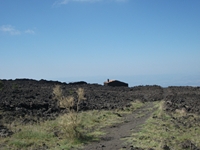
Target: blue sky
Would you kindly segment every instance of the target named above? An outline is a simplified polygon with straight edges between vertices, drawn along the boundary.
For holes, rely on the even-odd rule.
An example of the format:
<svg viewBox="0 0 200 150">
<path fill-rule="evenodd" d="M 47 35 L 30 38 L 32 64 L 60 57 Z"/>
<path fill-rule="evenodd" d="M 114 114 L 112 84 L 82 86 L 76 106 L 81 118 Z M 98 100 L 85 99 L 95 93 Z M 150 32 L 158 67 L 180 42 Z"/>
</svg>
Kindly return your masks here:
<svg viewBox="0 0 200 150">
<path fill-rule="evenodd" d="M 30 78 L 35 79 L 60 80 L 58 81 L 70 82 L 84 80 L 90 83 L 101 83 L 108 78 L 121 80 L 129 83 L 129 86 L 153 84 L 157 84 L 162 86 L 177 85 L 183 85 L 200 86 L 200 8 L 200 0 L 98 0 L 14 0 L 0 0 L 0 79 Z"/>
</svg>

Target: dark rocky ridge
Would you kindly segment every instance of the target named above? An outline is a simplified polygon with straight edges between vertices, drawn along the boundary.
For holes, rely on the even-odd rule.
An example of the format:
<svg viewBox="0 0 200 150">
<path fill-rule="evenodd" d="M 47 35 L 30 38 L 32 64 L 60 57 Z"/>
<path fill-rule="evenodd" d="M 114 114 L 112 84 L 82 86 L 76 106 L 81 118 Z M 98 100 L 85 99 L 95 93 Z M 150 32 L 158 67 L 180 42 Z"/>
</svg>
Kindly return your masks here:
<svg viewBox="0 0 200 150">
<path fill-rule="evenodd" d="M 186 112 L 200 114 L 200 87 L 192 87 L 186 86 L 184 87 L 169 87 L 166 89 L 168 92 L 168 93 L 165 98 L 166 110 L 169 111 L 175 111 L 177 109 L 181 110 L 181 109 L 185 111 Z"/>
<path fill-rule="evenodd" d="M 116 87 L 104 86 L 96 84 L 88 84 L 82 81 L 68 84 L 55 81 L 50 81 L 42 80 L 38 81 L 29 79 L 17 79 L 15 80 L 0 80 L 0 118 L 6 122 L 10 122 L 17 118 L 23 118 L 25 122 L 34 121 L 40 119 L 44 120 L 47 119 L 53 119 L 60 113 L 64 110 L 60 108 L 58 102 L 54 98 L 53 89 L 56 85 L 60 85 L 62 89 L 65 96 L 69 96 L 71 95 L 75 97 L 75 101 L 77 101 L 77 96 L 76 91 L 79 87 L 84 89 L 85 95 L 86 100 L 82 101 L 80 105 L 80 111 L 84 110 L 103 109 L 122 109 L 129 106 L 131 101 L 140 100 L 144 102 L 151 101 L 166 100 L 166 111 L 174 111 L 177 109 L 184 109 L 189 112 L 196 113 L 200 114 L 200 87 L 173 87 L 163 88 L 159 86 L 155 85 L 151 86 L 138 86 L 129 88 L 127 87 Z"/>
</svg>

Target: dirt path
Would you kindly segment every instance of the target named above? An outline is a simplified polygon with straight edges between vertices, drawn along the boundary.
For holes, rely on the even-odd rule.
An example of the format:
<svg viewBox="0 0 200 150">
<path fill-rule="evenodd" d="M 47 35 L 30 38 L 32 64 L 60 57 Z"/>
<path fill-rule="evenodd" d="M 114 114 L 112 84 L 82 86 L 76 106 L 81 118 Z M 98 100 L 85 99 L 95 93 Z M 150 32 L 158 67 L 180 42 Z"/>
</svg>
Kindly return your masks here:
<svg viewBox="0 0 200 150">
<path fill-rule="evenodd" d="M 129 146 L 122 144 L 124 143 L 122 139 L 122 138 L 129 137 L 131 134 L 131 130 L 134 129 L 135 131 L 139 131 L 140 126 L 145 123 L 145 121 L 149 118 L 153 111 L 153 109 L 149 109 L 154 107 L 153 102 L 149 103 L 151 102 L 147 103 L 145 103 L 145 105 L 141 108 L 126 116 L 124 116 L 124 120 L 123 123 L 118 124 L 111 127 L 105 128 L 104 130 L 107 134 L 102 137 L 100 141 L 92 143 L 84 147 L 84 150 L 115 150 L 124 149 L 129 150 L 133 149 L 133 146 L 135 145 L 127 145 Z"/>
</svg>

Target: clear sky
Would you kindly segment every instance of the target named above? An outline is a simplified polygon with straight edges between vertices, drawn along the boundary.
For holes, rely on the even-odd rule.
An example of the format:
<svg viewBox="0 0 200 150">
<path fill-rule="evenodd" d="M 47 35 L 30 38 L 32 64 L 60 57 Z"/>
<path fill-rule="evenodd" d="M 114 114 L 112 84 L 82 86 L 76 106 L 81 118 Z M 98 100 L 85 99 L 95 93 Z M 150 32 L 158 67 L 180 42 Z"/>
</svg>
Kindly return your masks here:
<svg viewBox="0 0 200 150">
<path fill-rule="evenodd" d="M 60 80 L 58 81 L 70 82 L 83 80 L 92 83 L 98 83 L 102 84 L 107 78 L 112 79 L 116 79 L 128 82 L 130 86 L 140 85 L 155 84 L 163 86 L 176 85 L 183 85 L 200 86 L 200 0 L 0 0 L 0 79 L 30 78 L 35 79 Z"/>
</svg>

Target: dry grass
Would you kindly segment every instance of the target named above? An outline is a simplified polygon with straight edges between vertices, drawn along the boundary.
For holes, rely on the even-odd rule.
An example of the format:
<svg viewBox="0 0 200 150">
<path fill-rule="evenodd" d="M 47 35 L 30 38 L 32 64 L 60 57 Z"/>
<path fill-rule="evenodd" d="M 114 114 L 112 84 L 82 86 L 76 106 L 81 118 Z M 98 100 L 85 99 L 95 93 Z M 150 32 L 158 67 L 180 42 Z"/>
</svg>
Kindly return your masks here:
<svg viewBox="0 0 200 150">
<path fill-rule="evenodd" d="M 84 93 L 84 89 L 80 88 L 79 87 L 76 91 L 78 98 L 78 100 L 76 106 L 76 110 L 73 109 L 73 108 L 75 104 L 74 97 L 72 96 L 67 96 L 67 97 L 63 95 L 63 92 L 59 85 L 56 85 L 54 89 L 53 88 L 53 93 L 55 97 L 59 102 L 59 104 L 60 108 L 64 108 L 67 109 L 68 113 L 67 115 L 61 117 L 60 125 L 65 131 L 65 133 L 67 133 L 69 138 L 72 139 L 81 138 L 82 136 L 81 132 L 78 129 L 79 124 L 80 126 L 80 121 L 78 117 L 79 111 L 79 105 L 82 100 L 85 100 Z M 66 121 L 67 123 L 67 124 L 65 123 Z"/>
<path fill-rule="evenodd" d="M 123 113 L 130 113 L 144 106 L 144 103 L 139 100 L 134 100 L 136 101 L 131 102 L 131 106 L 129 107 L 125 107 L 122 112 Z"/>
<path fill-rule="evenodd" d="M 70 108 L 74 106 L 74 97 L 72 96 L 67 96 L 67 97 L 63 95 L 63 92 L 59 85 L 56 85 L 53 90 L 54 98 L 54 99 L 58 100 L 60 108 L 64 108 L 69 110 Z"/>
<path fill-rule="evenodd" d="M 23 125 L 18 122 L 15 122 L 7 127 L 15 133 L 10 137 L 0 138 L 0 146 L 4 145 L 3 150 L 26 150 L 39 149 L 43 147 L 44 145 L 48 147 L 49 150 L 69 150 L 73 147 L 81 147 L 85 143 L 91 142 L 93 141 L 97 141 L 101 135 L 106 134 L 101 129 L 105 127 L 122 121 L 120 117 L 116 113 L 116 111 L 99 111 L 96 110 L 92 111 L 83 112 L 78 114 L 78 121 L 75 131 L 74 128 L 74 124 L 71 114 L 69 113 L 61 115 L 55 120 L 48 121 L 32 124 Z"/>
<path fill-rule="evenodd" d="M 82 100 L 85 100 L 84 95 L 84 89 L 76 89 L 77 97 L 77 101 L 75 104 L 75 99 L 71 95 L 67 96 L 63 96 L 63 92 L 59 86 L 55 86 L 53 90 L 55 97 L 58 101 L 60 107 L 68 110 L 68 113 L 59 116 L 57 119 L 49 121 L 42 122 L 30 125 L 23 125 L 18 122 L 13 122 L 13 124 L 6 126 L 15 133 L 10 137 L 0 138 L 0 149 L 9 150 L 24 150 L 41 149 L 45 146 L 50 150 L 69 150 L 76 147 L 80 147 L 84 144 L 89 142 L 98 140 L 99 137 L 105 133 L 102 132 L 102 128 L 121 122 L 122 118 L 119 114 L 124 114 L 128 112 L 134 111 L 145 105 L 139 101 L 132 102 L 132 106 L 123 110 L 106 111 L 102 110 L 100 111 L 94 110 L 96 111 L 79 112 L 79 105 Z M 186 140 L 190 141 L 197 146 L 200 147 L 200 126 L 199 124 L 200 116 L 193 114 L 189 114 L 184 111 L 186 110 L 178 110 L 174 113 L 166 113 L 165 108 L 164 101 L 159 102 L 155 102 L 156 111 L 153 114 L 141 128 L 141 132 L 133 132 L 131 137 L 127 138 L 127 142 L 139 147 L 146 149 L 151 148 L 158 150 L 162 149 L 163 145 L 168 145 L 172 149 L 180 150 L 183 148 L 179 145 Z M 75 110 L 73 109 L 76 104 Z"/>
<path fill-rule="evenodd" d="M 41 149 L 45 147 L 50 150 L 69 150 L 76 147 L 80 148 L 83 144 L 94 141 L 97 141 L 101 135 L 106 134 L 102 130 L 105 126 L 110 126 L 116 123 L 122 122 L 123 120 L 120 114 L 122 114 L 126 111 L 126 112 L 134 110 L 142 106 L 140 102 L 133 103 L 130 110 L 125 110 L 125 111 L 120 110 L 106 111 L 102 110 L 100 111 L 96 110 L 92 111 L 80 112 L 77 110 L 69 109 L 69 107 L 74 106 L 74 99 L 67 97 L 67 98 L 63 96 L 62 91 L 59 86 L 56 86 L 54 90 L 55 97 L 61 101 L 62 101 L 62 106 L 70 110 L 68 113 L 61 115 L 54 120 L 51 120 L 43 122 L 39 122 L 35 124 L 28 124 L 24 125 L 19 122 L 14 122 L 10 125 L 6 126 L 15 133 L 10 137 L 0 138 L 0 147 L 3 147 L 4 150 L 26 150 Z M 78 101 L 84 100 L 84 89 L 77 89 L 77 93 Z"/>
<path fill-rule="evenodd" d="M 134 132 L 134 129 L 131 137 L 126 139 L 128 143 L 132 143 L 135 146 L 140 147 L 146 149 L 152 148 L 156 150 L 164 149 L 163 148 L 164 145 L 168 145 L 171 149 L 181 150 L 183 149 L 181 145 L 184 141 L 188 140 L 198 147 L 200 147 L 200 137 L 199 139 L 200 132 L 200 128 L 198 120 L 200 119 L 200 116 L 192 114 L 187 114 L 183 111 L 179 111 L 175 113 L 167 113 L 164 111 L 165 109 L 164 101 L 160 101 L 162 102 L 157 102 L 156 107 L 157 109 L 152 116 L 142 127 L 141 132 Z"/>
</svg>

